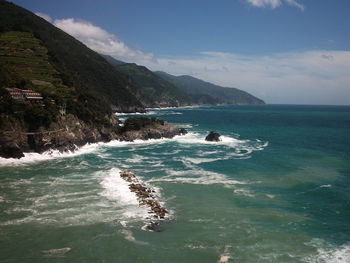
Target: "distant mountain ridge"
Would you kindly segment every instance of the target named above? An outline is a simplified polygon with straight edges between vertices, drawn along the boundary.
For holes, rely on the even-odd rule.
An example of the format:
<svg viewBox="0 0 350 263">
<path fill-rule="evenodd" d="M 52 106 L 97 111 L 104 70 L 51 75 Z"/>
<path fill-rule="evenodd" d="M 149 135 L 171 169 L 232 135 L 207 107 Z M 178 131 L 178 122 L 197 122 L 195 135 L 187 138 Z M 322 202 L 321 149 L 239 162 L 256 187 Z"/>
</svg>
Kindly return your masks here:
<svg viewBox="0 0 350 263">
<path fill-rule="evenodd" d="M 231 104 L 265 104 L 264 101 L 242 90 L 235 88 L 222 87 L 187 75 L 180 76 L 176 76 L 160 71 L 153 72 L 143 66 L 140 66 L 134 63 L 126 63 L 107 55 L 101 55 L 120 72 L 126 74 L 134 84 L 130 90 L 146 107 L 172 106 L 197 105 L 208 104 L 208 105 Z"/>
<path fill-rule="evenodd" d="M 128 82 L 133 85 L 128 86 L 129 91 L 136 96 L 137 99 L 146 107 L 174 107 L 190 105 L 192 104 L 191 98 L 184 92 L 168 81 L 162 78 L 147 68 L 133 63 L 127 63 L 117 60 L 110 56 L 106 55 L 102 55 L 110 64 L 114 66 L 117 71 L 128 77 Z"/>
<path fill-rule="evenodd" d="M 194 103 L 201 104 L 265 104 L 264 101 L 242 90 L 235 88 L 222 87 L 187 75 L 177 76 L 172 75 L 162 71 L 158 71 L 154 73 L 170 82 L 175 85 L 175 86 L 189 95 Z"/>
</svg>

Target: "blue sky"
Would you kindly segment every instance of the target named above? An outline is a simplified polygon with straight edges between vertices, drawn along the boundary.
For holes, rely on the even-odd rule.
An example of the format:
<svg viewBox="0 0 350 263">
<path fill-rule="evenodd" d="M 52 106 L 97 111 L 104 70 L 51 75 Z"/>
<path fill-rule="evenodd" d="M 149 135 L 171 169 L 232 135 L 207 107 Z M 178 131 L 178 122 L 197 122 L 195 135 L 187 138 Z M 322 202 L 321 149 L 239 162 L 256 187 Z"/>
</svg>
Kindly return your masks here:
<svg viewBox="0 0 350 263">
<path fill-rule="evenodd" d="M 218 84 L 229 87 L 235 87 L 248 91 L 270 103 L 311 104 L 350 104 L 350 0 L 191 0 L 184 1 L 158 0 L 69 0 L 54 1 L 40 0 L 14 0 L 13 2 L 40 15 L 98 52 L 109 54 L 119 59 L 144 65 L 153 70 L 163 70 L 175 75 L 188 74 Z"/>
</svg>

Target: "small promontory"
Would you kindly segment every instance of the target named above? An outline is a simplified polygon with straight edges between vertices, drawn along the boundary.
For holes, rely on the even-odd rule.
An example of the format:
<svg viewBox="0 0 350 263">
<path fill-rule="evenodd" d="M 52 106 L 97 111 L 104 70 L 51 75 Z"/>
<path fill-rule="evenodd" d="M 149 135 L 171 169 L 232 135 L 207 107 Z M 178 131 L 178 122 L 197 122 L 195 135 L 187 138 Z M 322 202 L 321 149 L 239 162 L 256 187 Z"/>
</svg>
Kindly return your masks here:
<svg viewBox="0 0 350 263">
<path fill-rule="evenodd" d="M 71 114 L 62 116 L 58 116 L 57 121 L 51 123 L 48 127 L 41 126 L 34 130 L 30 130 L 26 124 L 14 119 L 8 118 L 4 115 L 1 116 L 3 120 L 6 119 L 2 124 L 2 130 L 0 133 L 0 157 L 7 158 L 20 158 L 24 156 L 24 152 L 34 152 L 41 153 L 50 150 L 58 150 L 62 152 L 69 151 L 73 151 L 87 143 L 106 142 L 113 140 L 128 141 L 167 138 L 172 138 L 177 135 L 186 134 L 183 129 L 159 119 L 142 117 L 128 118 L 122 126 L 117 119 L 110 118 L 109 125 L 105 125 L 83 121 Z"/>
</svg>

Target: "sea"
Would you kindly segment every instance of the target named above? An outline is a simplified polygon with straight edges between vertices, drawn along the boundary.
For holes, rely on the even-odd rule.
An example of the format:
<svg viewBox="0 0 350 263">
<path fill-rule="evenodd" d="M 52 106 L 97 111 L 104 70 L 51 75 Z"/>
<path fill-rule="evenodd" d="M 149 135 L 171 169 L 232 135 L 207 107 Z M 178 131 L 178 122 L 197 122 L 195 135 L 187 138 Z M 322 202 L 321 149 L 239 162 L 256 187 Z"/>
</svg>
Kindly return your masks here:
<svg viewBox="0 0 350 263">
<path fill-rule="evenodd" d="M 168 263 L 220 263 L 231 262 L 244 263 L 273 262 L 350 263 L 350 106 L 260 105 L 225 105 L 204 107 L 157 109 L 150 109 L 145 116 L 163 119 L 187 129 L 188 135 L 168 139 L 128 142 L 115 141 L 87 145 L 74 152 L 64 153 L 53 151 L 42 154 L 28 153 L 21 159 L 0 159 L 0 262 L 41 262 Z M 122 180 L 118 174 L 123 170 L 129 170 L 136 174 L 137 178 L 155 191 L 157 200 L 169 211 L 169 217 L 160 223 L 159 232 L 146 231 L 145 226 L 149 219 L 149 212 L 145 206 L 140 206 L 135 193 L 131 192 L 126 181 Z M 221 142 L 206 142 L 205 138 L 209 131 L 218 131 L 221 135 Z M 118 114 L 121 121 L 129 116 L 125 114 Z"/>
</svg>

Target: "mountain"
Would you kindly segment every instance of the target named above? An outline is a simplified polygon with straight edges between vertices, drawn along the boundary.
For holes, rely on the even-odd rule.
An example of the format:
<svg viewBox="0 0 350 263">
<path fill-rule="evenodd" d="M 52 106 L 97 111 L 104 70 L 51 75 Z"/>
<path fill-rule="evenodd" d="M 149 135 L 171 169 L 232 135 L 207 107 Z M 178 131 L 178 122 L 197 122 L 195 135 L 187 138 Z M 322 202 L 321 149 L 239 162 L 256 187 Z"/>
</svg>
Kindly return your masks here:
<svg viewBox="0 0 350 263">
<path fill-rule="evenodd" d="M 129 85 L 129 91 L 134 94 L 139 101 L 146 107 L 173 107 L 190 105 L 191 101 L 190 97 L 184 92 L 172 84 L 168 81 L 160 77 L 150 70 L 143 66 L 140 66 L 134 63 L 125 63 L 121 61 L 115 59 L 110 56 L 104 55 L 103 56 L 109 63 L 115 67 L 117 71 L 127 76 L 131 85 Z"/>
<path fill-rule="evenodd" d="M 222 87 L 187 75 L 179 76 L 174 76 L 164 72 L 159 71 L 155 72 L 158 76 L 170 82 L 178 88 L 188 94 L 191 98 L 194 103 L 199 104 L 265 104 L 263 101 L 246 92 L 236 88 L 232 88 Z"/>
<path fill-rule="evenodd" d="M 13 85 L 19 81 L 24 80 L 32 84 L 33 89 L 39 88 L 43 90 L 42 85 L 36 84 L 42 81 L 48 82 L 46 86 L 55 89 L 60 89 L 60 84 L 69 88 L 76 98 L 78 103 L 81 102 L 82 106 L 79 110 L 86 111 L 85 115 L 89 115 L 89 111 L 96 111 L 96 115 L 102 108 L 104 112 L 110 111 L 111 106 L 114 110 L 127 111 L 143 110 L 143 105 L 127 88 L 130 84 L 127 77 L 118 71 L 102 57 L 71 36 L 34 14 L 20 7 L 6 1 L 0 0 L 0 33 L 11 32 L 11 36 L 12 40 L 6 38 L 9 36 L 3 36 L 3 43 L 6 42 L 7 46 L 2 46 L 3 57 L 5 56 L 7 61 L 2 60 L 0 76 L 0 86 L 6 86 Z M 28 47 L 28 52 L 35 52 L 35 48 L 45 49 L 46 54 L 45 63 L 49 63 L 55 72 L 51 71 L 52 77 L 49 82 L 44 76 L 46 72 L 32 76 L 25 74 L 21 70 L 17 70 L 12 75 L 12 68 L 30 68 L 25 59 L 24 53 L 17 53 L 22 49 L 26 49 L 26 42 L 21 41 L 22 45 L 14 47 L 13 44 L 27 38 L 31 38 L 31 42 L 37 42 L 36 44 Z M 79 114 L 72 104 L 68 108 L 77 114 Z M 83 108 L 85 104 L 91 105 L 88 110 Z M 26 37 L 23 37 L 23 32 L 27 33 Z M 88 119 L 93 117 L 94 116 L 87 116 Z M 57 82 L 52 82 L 54 78 Z M 16 40 L 16 31 L 18 35 Z M 35 83 L 36 80 L 40 81 Z"/>
<path fill-rule="evenodd" d="M 110 55 L 100 54 L 103 57 L 112 65 L 115 66 L 119 66 L 125 64 L 127 63 L 119 60 L 118 60 L 111 56 Z"/>
<path fill-rule="evenodd" d="M 61 151 L 72 150 L 87 143 L 116 139 L 120 137 L 121 129 L 116 118 L 112 115 L 112 109 L 127 112 L 144 111 L 144 105 L 129 91 L 130 85 L 128 77 L 115 69 L 112 65 L 97 53 L 89 49 L 83 44 L 38 16 L 20 7 L 6 1 L 0 0 L 0 156 L 8 158 L 13 157 L 18 158 L 23 157 L 23 152 L 41 152 L 51 149 L 57 149 Z"/>
</svg>

